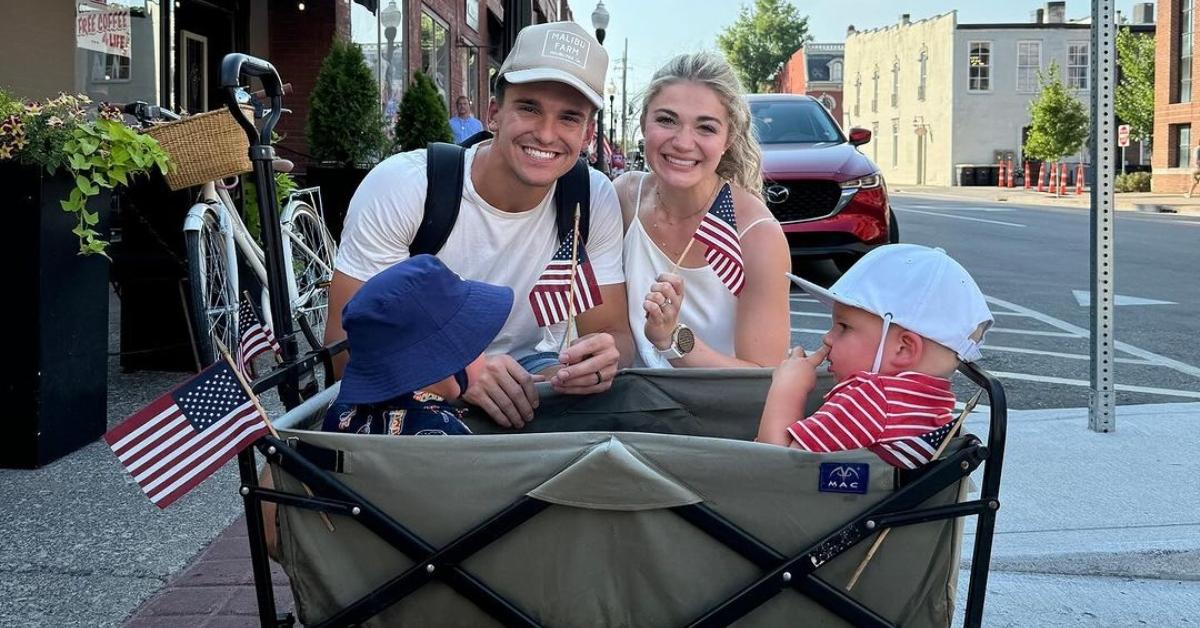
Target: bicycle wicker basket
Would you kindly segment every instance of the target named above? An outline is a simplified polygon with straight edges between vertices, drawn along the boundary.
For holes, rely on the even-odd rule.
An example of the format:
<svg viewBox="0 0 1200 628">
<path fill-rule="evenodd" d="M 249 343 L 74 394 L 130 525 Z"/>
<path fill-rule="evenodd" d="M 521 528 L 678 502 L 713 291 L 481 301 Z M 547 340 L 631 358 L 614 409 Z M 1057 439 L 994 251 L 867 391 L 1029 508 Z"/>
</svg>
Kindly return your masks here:
<svg viewBox="0 0 1200 628">
<path fill-rule="evenodd" d="M 167 183 L 173 191 L 252 171 L 248 138 L 229 110 L 223 108 L 187 117 L 182 120 L 154 126 L 144 131 L 157 141 L 172 160 L 172 167 L 166 176 Z"/>
</svg>

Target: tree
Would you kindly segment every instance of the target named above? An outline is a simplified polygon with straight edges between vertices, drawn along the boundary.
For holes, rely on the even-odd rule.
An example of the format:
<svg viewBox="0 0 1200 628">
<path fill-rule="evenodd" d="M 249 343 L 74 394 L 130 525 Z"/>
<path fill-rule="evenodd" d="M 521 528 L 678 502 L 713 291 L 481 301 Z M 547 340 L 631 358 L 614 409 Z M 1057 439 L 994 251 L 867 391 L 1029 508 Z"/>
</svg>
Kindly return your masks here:
<svg viewBox="0 0 1200 628">
<path fill-rule="evenodd" d="M 737 20 L 718 35 L 717 44 L 738 74 L 746 90 L 757 91 L 766 88 L 769 79 L 776 69 L 809 39 L 807 16 L 801 16 L 797 8 L 785 0 L 755 0 L 753 10 L 743 4 Z"/>
<path fill-rule="evenodd" d="M 376 81 L 358 45 L 335 38 L 329 53 L 322 63 L 311 97 L 307 128 L 309 146 L 313 156 L 319 161 L 334 162 L 348 167 L 377 159 L 387 143 Z"/>
<path fill-rule="evenodd" d="M 1133 139 L 1141 141 L 1151 137 L 1153 130 L 1154 106 L 1154 72 L 1155 42 L 1152 36 L 1144 34 L 1135 34 L 1127 27 L 1119 30 L 1116 41 L 1119 71 L 1119 80 L 1115 94 L 1115 113 L 1119 119 L 1130 126 L 1130 134 Z"/>
<path fill-rule="evenodd" d="M 1024 146 L 1024 154 L 1036 160 L 1054 162 L 1079 151 L 1087 140 L 1089 135 L 1088 116 L 1084 105 L 1067 92 L 1062 82 L 1057 64 L 1052 61 L 1046 73 L 1038 73 L 1042 88 L 1040 94 L 1030 105 L 1031 122 L 1028 136 Z"/>
<path fill-rule="evenodd" d="M 444 102 L 432 80 L 425 74 L 417 72 L 411 85 L 402 98 L 395 127 L 395 147 L 399 152 L 423 148 L 430 142 L 453 142 L 453 135 L 449 125 L 449 115 Z"/>
</svg>

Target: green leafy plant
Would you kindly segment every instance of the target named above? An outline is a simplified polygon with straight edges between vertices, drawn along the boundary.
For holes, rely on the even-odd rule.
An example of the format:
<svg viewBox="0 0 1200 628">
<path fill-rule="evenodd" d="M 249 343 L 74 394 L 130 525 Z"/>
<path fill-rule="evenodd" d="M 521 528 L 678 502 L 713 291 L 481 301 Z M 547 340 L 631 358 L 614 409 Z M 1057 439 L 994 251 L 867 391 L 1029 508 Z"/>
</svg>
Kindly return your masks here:
<svg viewBox="0 0 1200 628">
<path fill-rule="evenodd" d="M 416 72 L 411 87 L 405 93 L 400 104 L 395 127 L 395 151 L 405 151 L 423 148 L 430 142 L 453 142 L 453 135 L 449 125 L 449 113 L 431 78 L 423 73 Z"/>
<path fill-rule="evenodd" d="M 346 166 L 369 163 L 378 159 L 387 144 L 376 81 L 358 45 L 335 38 L 328 55 L 323 62 L 311 96 L 307 130 L 309 146 L 312 154 L 318 161 L 335 163 Z"/>
<path fill-rule="evenodd" d="M 780 64 L 786 61 L 799 48 L 811 38 L 808 29 L 808 16 L 802 16 L 796 6 L 784 0 L 754 0 L 752 9 L 743 3 L 737 20 L 718 35 L 716 43 L 736 71 L 745 89 L 752 92 L 770 88 L 769 80 Z"/>
<path fill-rule="evenodd" d="M 1155 43 L 1154 35 L 1134 33 L 1126 27 L 1119 30 L 1116 39 L 1116 47 L 1120 69 L 1119 80 L 1115 93 L 1114 104 L 1117 117 L 1131 127 L 1130 134 L 1133 139 L 1140 141 L 1151 139 L 1154 119 Z"/>
<path fill-rule="evenodd" d="M 1151 192 L 1151 173 L 1147 172 L 1135 172 L 1117 175 L 1115 179 L 1115 190 L 1122 193 L 1133 192 Z"/>
<path fill-rule="evenodd" d="M 165 173 L 169 166 L 169 158 L 153 138 L 136 132 L 123 124 L 119 110 L 101 104 L 96 115 L 90 115 L 84 108 L 92 102 L 85 96 L 63 94 L 45 102 L 21 103 L 0 89 L 0 160 L 13 160 L 19 163 L 43 167 L 49 174 L 63 169 L 75 183 L 68 197 L 60 201 L 63 210 L 75 214 L 79 222 L 72 231 L 80 240 L 80 254 L 105 254 L 108 244 L 94 228 L 99 223 L 99 214 L 86 208 L 89 199 L 106 189 L 129 184 L 130 178 L 157 169 Z"/>
<path fill-rule="evenodd" d="M 253 181 L 253 175 L 246 175 L 242 177 L 243 183 L 243 208 L 244 222 L 252 237 L 261 244 L 261 213 L 259 208 L 256 185 Z M 298 185 L 290 173 L 275 172 L 274 176 L 277 206 L 282 208 L 291 193 L 298 189 Z"/>
<path fill-rule="evenodd" d="M 1024 145 L 1024 154 L 1034 160 L 1056 162 L 1079 151 L 1088 139 L 1089 132 L 1087 111 L 1084 106 L 1067 91 L 1061 79 L 1057 64 L 1052 61 L 1047 71 L 1039 75 L 1042 87 L 1039 97 L 1030 104 L 1031 123 L 1028 136 Z"/>
</svg>

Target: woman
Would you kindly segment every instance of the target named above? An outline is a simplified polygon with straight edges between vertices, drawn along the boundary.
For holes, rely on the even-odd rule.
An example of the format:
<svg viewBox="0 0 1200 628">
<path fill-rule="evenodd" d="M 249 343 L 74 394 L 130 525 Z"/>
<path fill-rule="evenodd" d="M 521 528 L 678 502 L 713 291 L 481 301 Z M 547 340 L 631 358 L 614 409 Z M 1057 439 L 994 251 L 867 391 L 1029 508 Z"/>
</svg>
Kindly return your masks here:
<svg viewBox="0 0 1200 628">
<path fill-rule="evenodd" d="M 790 253 L 781 228 L 761 199 L 762 156 L 751 130 L 751 116 L 732 68 L 720 57 L 709 52 L 677 56 L 656 72 L 644 98 L 640 123 L 645 140 L 645 160 L 652 173 L 630 172 L 615 181 L 627 224 L 623 252 L 631 326 L 637 350 L 637 365 L 654 367 L 773 367 L 786 357 L 790 336 L 787 272 L 790 268 Z M 718 256 L 711 264 L 705 256 L 710 247 L 692 238 L 709 212 L 726 215 L 731 203 L 733 220 L 725 221 L 738 236 L 743 276 Z"/>
</svg>

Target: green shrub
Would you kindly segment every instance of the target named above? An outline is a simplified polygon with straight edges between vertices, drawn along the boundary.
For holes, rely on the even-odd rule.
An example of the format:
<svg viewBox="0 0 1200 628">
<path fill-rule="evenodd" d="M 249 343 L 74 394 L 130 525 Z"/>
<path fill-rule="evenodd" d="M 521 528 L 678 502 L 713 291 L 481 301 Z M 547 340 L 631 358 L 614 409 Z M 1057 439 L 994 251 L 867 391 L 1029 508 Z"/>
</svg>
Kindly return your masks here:
<svg viewBox="0 0 1200 628">
<path fill-rule="evenodd" d="M 395 128 L 395 150 L 400 152 L 423 148 L 430 142 L 453 142 L 453 135 L 449 125 L 449 115 L 444 103 L 433 82 L 427 75 L 418 72 L 402 99 L 398 113 Z"/>
<path fill-rule="evenodd" d="M 1115 179 L 1115 188 L 1117 192 L 1151 192 L 1151 173 L 1147 172 L 1135 172 L 1131 173 L 1117 175 Z"/>
<path fill-rule="evenodd" d="M 358 45 L 335 38 L 328 56 L 324 60 L 311 96 L 307 128 L 309 148 L 313 157 L 322 162 L 333 162 L 347 166 L 374 162 L 380 157 L 386 141 L 376 81 Z"/>
</svg>

